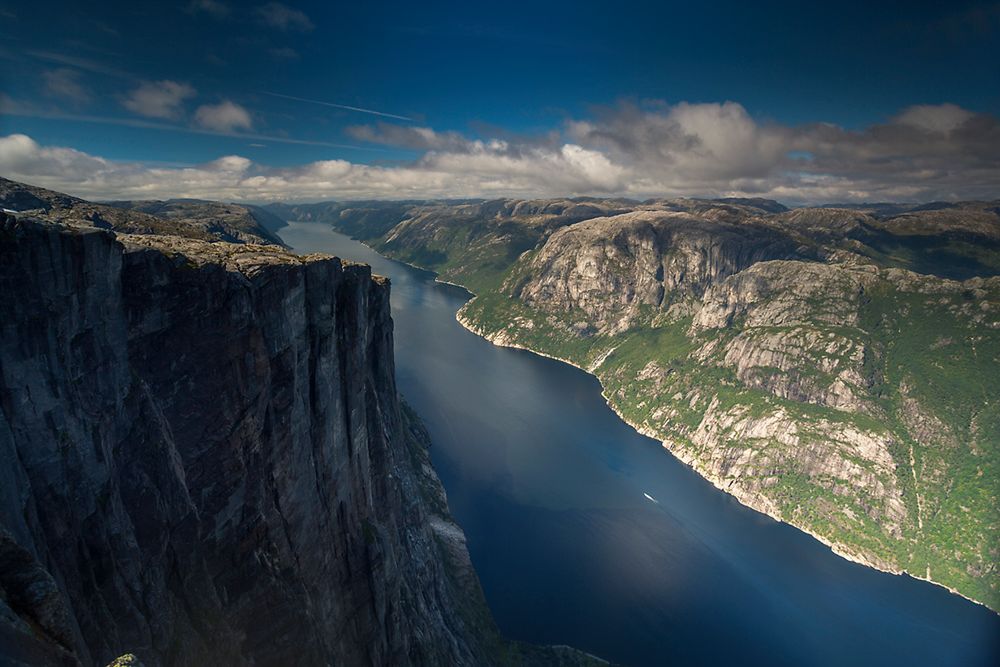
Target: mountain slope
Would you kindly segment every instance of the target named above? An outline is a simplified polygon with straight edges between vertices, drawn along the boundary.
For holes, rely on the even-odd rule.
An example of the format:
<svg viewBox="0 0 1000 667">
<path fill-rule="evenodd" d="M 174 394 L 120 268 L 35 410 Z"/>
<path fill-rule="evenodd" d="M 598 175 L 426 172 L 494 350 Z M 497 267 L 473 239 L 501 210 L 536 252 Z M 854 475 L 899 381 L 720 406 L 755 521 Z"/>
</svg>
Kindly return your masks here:
<svg viewBox="0 0 1000 667">
<path fill-rule="evenodd" d="M 889 571 L 909 570 L 1000 610 L 1000 407 L 1000 228 L 997 202 L 969 202 L 940 207 L 788 210 L 769 202 L 684 200 L 594 203 L 589 218 L 558 223 L 555 216 L 502 216 L 522 205 L 514 200 L 471 212 L 465 206 L 408 207 L 395 225 L 384 223 L 375 238 L 360 237 L 389 255 L 440 271 L 445 279 L 469 286 L 478 295 L 458 315 L 466 326 L 500 344 L 525 347 L 569 361 L 598 375 L 610 403 L 628 422 L 657 439 L 704 476 L 745 503 L 813 533 L 849 557 Z M 337 216 L 328 220 L 340 229 L 360 235 Z M 461 240 L 448 246 L 449 229 Z"/>
</svg>

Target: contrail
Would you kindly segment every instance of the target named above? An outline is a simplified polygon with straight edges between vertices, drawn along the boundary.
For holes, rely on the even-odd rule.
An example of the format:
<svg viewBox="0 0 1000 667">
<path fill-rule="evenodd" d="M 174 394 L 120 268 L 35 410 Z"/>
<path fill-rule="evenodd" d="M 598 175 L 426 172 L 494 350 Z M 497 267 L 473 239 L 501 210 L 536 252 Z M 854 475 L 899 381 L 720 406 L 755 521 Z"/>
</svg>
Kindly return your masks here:
<svg viewBox="0 0 1000 667">
<path fill-rule="evenodd" d="M 369 114 L 384 117 L 407 121 L 414 121 L 414 119 L 409 117 L 346 105 L 304 98 L 266 91 L 259 91 L 260 93 L 275 97 L 326 106 L 346 110 Z"/>
</svg>

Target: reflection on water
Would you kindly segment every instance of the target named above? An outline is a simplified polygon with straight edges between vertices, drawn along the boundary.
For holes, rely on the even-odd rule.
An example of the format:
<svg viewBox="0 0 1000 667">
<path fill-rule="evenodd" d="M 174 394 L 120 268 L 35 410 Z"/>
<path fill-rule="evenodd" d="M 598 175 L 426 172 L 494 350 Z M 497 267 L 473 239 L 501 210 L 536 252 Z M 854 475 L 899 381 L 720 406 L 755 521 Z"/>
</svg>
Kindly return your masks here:
<svg viewBox="0 0 1000 667">
<path fill-rule="evenodd" d="M 375 272 L 391 277 L 398 385 L 403 395 L 424 418 L 434 442 L 432 457 L 447 490 L 452 511 L 467 533 L 469 548 L 494 615 L 505 635 L 529 641 L 572 645 L 623 664 L 856 665 L 1000 665 L 1000 617 L 937 587 L 905 577 L 887 575 L 843 560 L 809 536 L 744 507 L 717 490 L 663 450 L 658 443 L 635 433 L 606 407 L 596 379 L 572 367 L 523 351 L 498 348 L 460 327 L 453 315 L 469 296 L 463 289 L 436 283 L 432 275 L 387 259 L 323 225 L 293 222 L 279 234 L 300 252 L 326 252 L 370 264 Z"/>
</svg>

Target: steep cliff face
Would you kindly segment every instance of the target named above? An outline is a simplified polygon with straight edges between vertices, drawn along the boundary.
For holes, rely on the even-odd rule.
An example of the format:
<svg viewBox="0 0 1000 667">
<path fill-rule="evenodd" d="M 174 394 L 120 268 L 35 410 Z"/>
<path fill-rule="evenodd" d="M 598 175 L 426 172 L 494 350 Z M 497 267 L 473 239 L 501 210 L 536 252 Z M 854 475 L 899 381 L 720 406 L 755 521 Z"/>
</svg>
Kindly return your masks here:
<svg viewBox="0 0 1000 667">
<path fill-rule="evenodd" d="M 394 381 L 389 286 L 365 267 L 322 256 L 298 257 L 277 249 L 170 237 L 118 235 L 85 225 L 6 219 L 0 232 L 0 489 L 0 655 L 9 664 L 103 664 L 129 651 L 148 665 L 243 664 L 492 664 L 508 657 L 485 609 L 460 529 L 451 522 L 440 485 L 429 464 L 420 427 L 398 401 Z"/>
</svg>

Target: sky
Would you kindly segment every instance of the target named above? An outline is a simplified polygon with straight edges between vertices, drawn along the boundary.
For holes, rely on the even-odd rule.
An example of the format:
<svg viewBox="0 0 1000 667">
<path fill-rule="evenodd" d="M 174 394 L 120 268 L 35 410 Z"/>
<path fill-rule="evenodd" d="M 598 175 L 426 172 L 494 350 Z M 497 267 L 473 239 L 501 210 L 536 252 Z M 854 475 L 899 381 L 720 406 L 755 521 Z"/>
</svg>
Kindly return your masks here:
<svg viewBox="0 0 1000 667">
<path fill-rule="evenodd" d="M 1000 1 L 822 3 L 760 2 L 458 2 L 454 3 L 185 0 L 181 2 L 0 2 L 0 175 L 93 199 L 205 198 L 244 201 L 592 196 L 669 197 L 762 196 L 791 204 L 1000 198 Z"/>
</svg>

